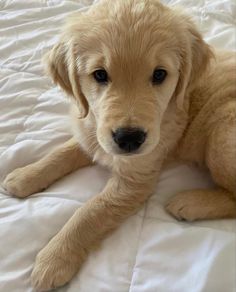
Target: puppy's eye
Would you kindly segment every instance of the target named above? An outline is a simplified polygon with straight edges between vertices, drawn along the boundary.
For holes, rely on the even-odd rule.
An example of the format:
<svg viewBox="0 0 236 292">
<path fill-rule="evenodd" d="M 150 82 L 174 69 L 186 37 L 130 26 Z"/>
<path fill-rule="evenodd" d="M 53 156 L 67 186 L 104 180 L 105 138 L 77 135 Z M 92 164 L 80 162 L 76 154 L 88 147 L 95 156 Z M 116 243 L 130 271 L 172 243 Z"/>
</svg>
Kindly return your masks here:
<svg viewBox="0 0 236 292">
<path fill-rule="evenodd" d="M 108 81 L 108 76 L 107 72 L 104 69 L 101 69 L 94 71 L 93 74 L 94 79 L 99 83 L 107 83 Z"/>
<path fill-rule="evenodd" d="M 153 84 L 161 84 L 165 79 L 167 75 L 167 71 L 163 69 L 156 69 L 155 71 L 154 69 L 152 80 Z"/>
</svg>

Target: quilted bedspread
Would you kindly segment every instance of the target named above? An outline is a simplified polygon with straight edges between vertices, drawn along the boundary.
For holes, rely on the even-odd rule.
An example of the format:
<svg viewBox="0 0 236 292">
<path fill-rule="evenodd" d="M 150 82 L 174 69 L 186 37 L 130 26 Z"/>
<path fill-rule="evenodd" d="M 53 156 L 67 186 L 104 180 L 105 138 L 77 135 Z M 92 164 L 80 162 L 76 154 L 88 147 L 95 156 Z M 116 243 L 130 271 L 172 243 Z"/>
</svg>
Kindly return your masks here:
<svg viewBox="0 0 236 292">
<path fill-rule="evenodd" d="M 192 292 L 236 292 L 236 220 L 205 221 L 192 223 L 178 222 L 166 213 L 163 206 L 168 199 L 179 191 L 199 187 L 205 188 L 214 185 L 207 172 L 182 164 L 176 164 L 163 171 L 155 193 L 137 214 L 131 217 L 117 230 L 106 239 L 96 251 L 92 252 L 81 270 L 71 282 L 57 291 L 67 292 Z M 93 0 L 0 0 L 0 182 L 13 169 L 35 161 L 68 139 L 71 135 L 68 114 L 69 103 L 61 91 L 51 83 L 50 79 L 44 75 L 40 61 L 43 54 L 51 48 L 58 38 L 59 29 L 67 14 L 79 9 L 83 9 L 92 4 Z M 26 199 L 19 199 L 8 196 L 5 190 L 0 186 L 0 292 L 31 292 L 30 276 L 36 254 L 61 228 L 74 212 L 78 208 L 103 188 L 109 175 L 107 170 L 97 166 L 82 169 L 62 179 L 43 192 L 34 195 Z M 165 0 L 170 5 L 182 5 L 192 15 L 208 42 L 219 48 L 235 50 L 236 6 L 235 0 Z"/>
</svg>

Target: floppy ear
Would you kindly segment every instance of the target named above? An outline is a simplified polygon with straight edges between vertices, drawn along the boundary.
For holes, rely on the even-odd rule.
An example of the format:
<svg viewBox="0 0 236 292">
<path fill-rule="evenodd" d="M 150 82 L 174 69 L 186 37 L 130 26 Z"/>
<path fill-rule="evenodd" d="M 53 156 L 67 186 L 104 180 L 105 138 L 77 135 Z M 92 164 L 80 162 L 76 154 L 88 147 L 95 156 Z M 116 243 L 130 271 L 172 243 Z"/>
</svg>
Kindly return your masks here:
<svg viewBox="0 0 236 292">
<path fill-rule="evenodd" d="M 78 105 L 80 113 L 80 118 L 86 117 L 88 113 L 88 105 L 87 101 L 80 88 L 79 78 L 76 67 L 76 61 L 74 49 L 72 44 L 60 42 L 54 46 L 49 53 L 46 54 L 44 58 L 44 63 L 46 63 L 46 69 L 49 74 L 52 78 L 55 83 L 60 85 L 60 86 L 68 95 L 72 96 Z"/>
<path fill-rule="evenodd" d="M 187 38 L 184 46 L 180 54 L 181 62 L 180 71 L 180 75 L 175 94 L 176 95 L 177 105 L 179 109 L 186 111 L 184 100 L 185 96 L 191 88 L 193 88 L 196 83 L 202 76 L 202 75 L 206 69 L 213 54 L 208 44 L 205 42 L 193 23 L 188 18 L 185 23 L 187 27 L 187 32 L 185 37 Z"/>
</svg>

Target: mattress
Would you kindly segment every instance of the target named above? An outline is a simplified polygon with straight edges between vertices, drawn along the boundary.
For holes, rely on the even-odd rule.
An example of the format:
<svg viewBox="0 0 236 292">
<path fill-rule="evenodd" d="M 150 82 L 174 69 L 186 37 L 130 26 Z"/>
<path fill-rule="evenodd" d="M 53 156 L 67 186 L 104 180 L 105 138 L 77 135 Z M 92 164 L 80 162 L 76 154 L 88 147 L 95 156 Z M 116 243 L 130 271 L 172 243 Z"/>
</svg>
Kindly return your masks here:
<svg viewBox="0 0 236 292">
<path fill-rule="evenodd" d="M 184 164 L 174 164 L 163 171 L 155 193 L 137 214 L 131 217 L 102 243 L 96 251 L 92 252 L 81 270 L 70 283 L 57 291 L 66 292 L 170 292 L 236 292 L 236 220 L 203 221 L 191 223 L 179 222 L 165 212 L 164 205 L 169 198 L 179 191 L 198 187 L 207 188 L 213 185 L 209 173 Z M 66 16 L 71 12 L 92 5 L 92 0 L 32 0 L 28 1 L 16 0 L 0 0 L 0 182 L 12 170 L 37 160 L 54 148 L 67 140 L 71 135 L 68 113 L 69 104 L 61 91 L 44 75 L 40 61 L 42 56 L 57 40 L 60 27 Z M 62 179 L 43 192 L 35 194 L 27 199 L 19 199 L 11 197 L 0 186 L 0 292 L 29 292 L 34 291 L 30 283 L 30 276 L 36 255 L 61 228 L 74 212 L 78 208 L 103 188 L 109 175 L 106 169 L 96 166 L 82 169 Z M 171 5 L 183 6 L 194 18 L 207 41 L 218 48 L 235 49 L 236 5 L 233 0 L 174 0 L 165 2 Z"/>
</svg>

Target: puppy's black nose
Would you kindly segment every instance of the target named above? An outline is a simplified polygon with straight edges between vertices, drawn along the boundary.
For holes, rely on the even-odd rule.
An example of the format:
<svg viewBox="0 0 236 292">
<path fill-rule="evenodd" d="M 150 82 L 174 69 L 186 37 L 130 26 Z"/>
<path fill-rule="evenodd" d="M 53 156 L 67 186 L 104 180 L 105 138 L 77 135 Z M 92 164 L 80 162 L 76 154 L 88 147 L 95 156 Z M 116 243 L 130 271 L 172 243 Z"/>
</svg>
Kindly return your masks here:
<svg viewBox="0 0 236 292">
<path fill-rule="evenodd" d="M 146 133 L 140 129 L 136 128 L 120 128 L 113 132 L 112 131 L 113 140 L 114 140 L 117 145 L 118 143 L 119 148 L 126 152 L 132 152 L 138 149 L 144 142 L 146 137 Z"/>
</svg>

